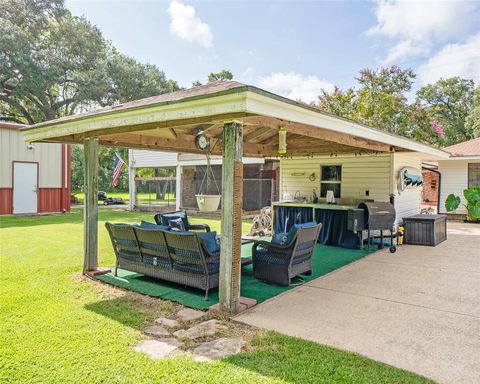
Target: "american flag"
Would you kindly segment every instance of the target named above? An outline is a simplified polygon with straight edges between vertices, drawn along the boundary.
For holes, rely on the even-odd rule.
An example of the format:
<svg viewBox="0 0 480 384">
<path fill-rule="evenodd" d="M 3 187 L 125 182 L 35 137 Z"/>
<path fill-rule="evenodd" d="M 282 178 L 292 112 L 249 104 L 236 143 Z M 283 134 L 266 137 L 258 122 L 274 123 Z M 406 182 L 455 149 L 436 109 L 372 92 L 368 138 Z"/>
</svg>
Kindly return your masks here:
<svg viewBox="0 0 480 384">
<path fill-rule="evenodd" d="M 120 157 L 118 154 L 115 154 L 114 170 L 113 175 L 112 186 L 115 188 L 118 184 L 118 180 L 121 170 L 122 167 L 125 163 Z"/>
</svg>

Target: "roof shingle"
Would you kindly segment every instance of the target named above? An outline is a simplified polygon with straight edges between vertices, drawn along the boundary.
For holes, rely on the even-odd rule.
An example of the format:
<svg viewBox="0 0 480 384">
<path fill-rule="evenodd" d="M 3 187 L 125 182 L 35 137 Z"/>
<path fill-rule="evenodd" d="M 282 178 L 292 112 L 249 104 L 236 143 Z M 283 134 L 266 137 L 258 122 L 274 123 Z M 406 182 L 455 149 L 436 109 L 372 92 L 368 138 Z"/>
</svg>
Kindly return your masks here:
<svg viewBox="0 0 480 384">
<path fill-rule="evenodd" d="M 442 149 L 450 153 L 454 156 L 480 156 L 480 138 L 470 140 L 447 147 Z"/>
</svg>

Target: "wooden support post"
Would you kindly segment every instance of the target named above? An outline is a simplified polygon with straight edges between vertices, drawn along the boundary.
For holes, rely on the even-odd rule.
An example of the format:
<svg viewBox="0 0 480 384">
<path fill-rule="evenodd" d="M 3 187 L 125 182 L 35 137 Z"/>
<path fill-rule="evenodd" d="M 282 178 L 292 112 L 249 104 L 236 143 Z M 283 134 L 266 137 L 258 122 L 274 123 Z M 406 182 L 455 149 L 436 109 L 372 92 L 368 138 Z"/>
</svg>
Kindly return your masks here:
<svg viewBox="0 0 480 384">
<path fill-rule="evenodd" d="M 84 263 L 83 272 L 84 274 L 92 271 L 96 271 L 98 267 L 98 201 L 97 188 L 98 166 L 98 152 L 99 144 L 97 138 L 86 138 L 84 142 L 84 191 L 85 195 L 84 200 Z"/>
<path fill-rule="evenodd" d="M 237 123 L 228 123 L 224 124 L 223 139 L 222 185 L 221 244 L 219 294 L 220 309 L 232 314 L 238 312 L 240 295 L 241 251 L 241 236 L 242 224 L 241 220 L 243 191 L 243 166 L 242 162 L 243 146 L 243 126 Z"/>
</svg>

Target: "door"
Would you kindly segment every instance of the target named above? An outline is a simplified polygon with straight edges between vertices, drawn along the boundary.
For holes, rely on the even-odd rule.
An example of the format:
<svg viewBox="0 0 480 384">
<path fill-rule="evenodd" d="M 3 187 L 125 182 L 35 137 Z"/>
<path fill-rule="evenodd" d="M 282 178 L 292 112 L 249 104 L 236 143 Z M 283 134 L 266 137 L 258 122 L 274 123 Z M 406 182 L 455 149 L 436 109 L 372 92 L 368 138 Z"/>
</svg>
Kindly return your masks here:
<svg viewBox="0 0 480 384">
<path fill-rule="evenodd" d="M 13 162 L 13 214 L 37 213 L 38 191 L 38 163 L 33 163 Z"/>
</svg>

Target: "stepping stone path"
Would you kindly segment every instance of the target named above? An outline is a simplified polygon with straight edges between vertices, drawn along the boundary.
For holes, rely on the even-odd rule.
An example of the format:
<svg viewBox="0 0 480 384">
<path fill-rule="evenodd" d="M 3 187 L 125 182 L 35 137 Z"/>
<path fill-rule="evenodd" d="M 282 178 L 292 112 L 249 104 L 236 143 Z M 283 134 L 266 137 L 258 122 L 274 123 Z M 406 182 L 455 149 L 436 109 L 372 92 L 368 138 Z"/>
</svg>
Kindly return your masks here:
<svg viewBox="0 0 480 384">
<path fill-rule="evenodd" d="M 174 319 L 170 319 L 162 317 L 161 317 L 159 318 L 158 318 L 154 321 L 156 324 L 170 328 L 175 328 L 180 326 L 178 325 L 180 325 L 178 321 Z"/>
<path fill-rule="evenodd" d="M 238 338 L 220 338 L 214 341 L 206 342 L 201 344 L 192 351 L 195 355 L 194 360 L 197 361 L 207 361 L 220 359 L 236 354 L 240 352 L 242 347 L 245 343 L 244 339 Z"/>
<path fill-rule="evenodd" d="M 189 321 L 196 320 L 200 318 L 205 315 L 205 312 L 196 310 L 189 308 L 184 308 L 177 313 L 178 317 L 185 321 Z"/>
<path fill-rule="evenodd" d="M 163 327 L 159 325 L 148 326 L 144 331 L 144 333 L 150 336 L 159 337 L 168 337 L 170 336 L 170 332 Z"/>
<path fill-rule="evenodd" d="M 224 328 L 226 327 L 222 326 L 218 320 L 213 319 L 211 320 L 205 321 L 201 323 L 197 324 L 186 330 L 179 330 L 174 332 L 174 336 L 181 338 L 186 338 L 194 340 L 200 338 L 214 335 L 218 329 Z"/>
<path fill-rule="evenodd" d="M 173 338 L 167 339 L 157 340 L 151 339 L 142 341 L 139 345 L 135 346 L 133 349 L 138 352 L 142 352 L 146 354 L 153 359 L 157 360 L 162 359 L 168 356 L 184 344 Z"/>
</svg>

